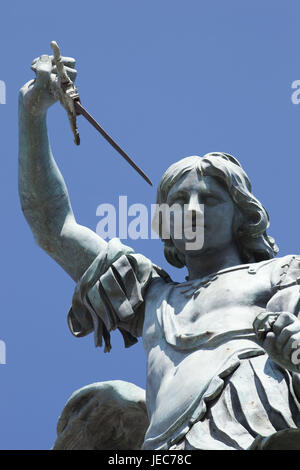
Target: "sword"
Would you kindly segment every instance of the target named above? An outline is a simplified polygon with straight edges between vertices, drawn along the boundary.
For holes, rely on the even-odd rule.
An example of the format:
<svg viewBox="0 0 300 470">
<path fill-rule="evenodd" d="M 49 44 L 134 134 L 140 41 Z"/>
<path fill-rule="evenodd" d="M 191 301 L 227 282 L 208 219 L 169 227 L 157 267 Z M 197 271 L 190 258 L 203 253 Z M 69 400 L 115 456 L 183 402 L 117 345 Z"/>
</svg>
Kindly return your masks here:
<svg viewBox="0 0 300 470">
<path fill-rule="evenodd" d="M 74 137 L 74 141 L 76 145 L 80 145 L 80 138 L 77 126 L 77 116 L 80 115 L 84 116 L 93 126 L 128 163 L 141 175 L 148 184 L 152 186 L 152 182 L 148 177 L 141 169 L 125 152 L 106 132 L 100 125 L 88 112 L 82 105 L 80 99 L 77 88 L 69 77 L 66 71 L 61 57 L 60 50 L 56 42 L 52 40 L 51 45 L 54 55 L 54 61 L 57 68 L 58 83 L 58 89 L 53 90 L 54 94 L 58 95 L 59 100 L 63 107 L 66 109 Z"/>
</svg>

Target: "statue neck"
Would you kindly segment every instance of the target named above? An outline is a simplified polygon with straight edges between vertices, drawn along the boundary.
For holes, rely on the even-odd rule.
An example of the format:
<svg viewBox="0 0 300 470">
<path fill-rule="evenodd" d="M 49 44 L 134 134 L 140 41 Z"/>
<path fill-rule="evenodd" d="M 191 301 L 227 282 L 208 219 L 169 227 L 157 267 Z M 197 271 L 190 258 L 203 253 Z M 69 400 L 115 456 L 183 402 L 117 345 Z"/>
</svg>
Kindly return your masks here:
<svg viewBox="0 0 300 470">
<path fill-rule="evenodd" d="M 243 264 L 235 244 L 231 244 L 216 250 L 209 250 L 193 255 L 190 254 L 186 255 L 185 260 L 189 275 L 187 280 L 200 279 L 218 271 L 238 265 Z"/>
</svg>

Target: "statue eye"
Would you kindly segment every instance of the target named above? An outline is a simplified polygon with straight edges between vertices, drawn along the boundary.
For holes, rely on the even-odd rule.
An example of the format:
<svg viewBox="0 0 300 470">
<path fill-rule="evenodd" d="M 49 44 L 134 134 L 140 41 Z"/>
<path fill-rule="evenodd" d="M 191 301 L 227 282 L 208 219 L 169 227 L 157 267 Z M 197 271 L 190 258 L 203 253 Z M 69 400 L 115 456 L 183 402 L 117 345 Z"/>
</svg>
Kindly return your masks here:
<svg viewBox="0 0 300 470">
<path fill-rule="evenodd" d="M 220 201 L 217 197 L 213 196 L 206 196 L 203 200 L 203 204 L 205 205 L 212 206 L 217 205 Z"/>
<path fill-rule="evenodd" d="M 179 204 L 182 205 L 187 203 L 187 198 L 185 194 L 181 193 L 175 195 L 170 199 L 169 204 L 171 205 L 175 204 Z"/>
</svg>

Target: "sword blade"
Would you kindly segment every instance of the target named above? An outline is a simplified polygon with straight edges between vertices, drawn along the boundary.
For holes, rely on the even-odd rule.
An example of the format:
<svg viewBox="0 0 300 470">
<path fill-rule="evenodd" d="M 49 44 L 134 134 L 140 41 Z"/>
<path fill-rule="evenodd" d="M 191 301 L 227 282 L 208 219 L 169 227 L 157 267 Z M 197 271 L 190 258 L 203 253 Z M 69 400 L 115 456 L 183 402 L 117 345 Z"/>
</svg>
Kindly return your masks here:
<svg viewBox="0 0 300 470">
<path fill-rule="evenodd" d="M 75 110 L 79 114 L 85 117 L 101 134 L 120 155 L 140 174 L 148 184 L 152 186 L 152 182 L 148 177 L 137 165 L 124 151 L 105 131 L 100 125 L 87 111 L 81 104 L 79 101 L 74 101 Z"/>
</svg>

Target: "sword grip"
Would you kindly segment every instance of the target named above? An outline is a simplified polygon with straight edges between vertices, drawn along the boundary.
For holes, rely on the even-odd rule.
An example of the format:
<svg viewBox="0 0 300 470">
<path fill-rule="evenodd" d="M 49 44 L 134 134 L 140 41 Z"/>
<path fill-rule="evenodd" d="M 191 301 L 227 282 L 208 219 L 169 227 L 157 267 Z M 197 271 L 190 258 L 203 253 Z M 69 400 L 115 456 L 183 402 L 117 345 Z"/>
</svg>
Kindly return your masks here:
<svg viewBox="0 0 300 470">
<path fill-rule="evenodd" d="M 70 78 L 68 76 L 61 58 L 60 50 L 58 45 L 55 41 L 51 41 L 51 48 L 52 48 L 57 69 L 58 77 L 60 78 L 62 85 L 67 85 L 71 83 L 72 83 Z"/>
<path fill-rule="evenodd" d="M 76 117 L 77 115 L 74 104 L 76 100 L 80 102 L 80 99 L 77 90 L 72 81 L 69 77 L 66 71 L 60 52 L 58 45 L 55 41 L 51 41 L 51 45 L 54 55 L 54 61 L 56 65 L 57 69 L 59 92 L 59 98 L 60 102 L 67 112 L 69 120 L 74 137 L 74 141 L 76 145 L 80 145 L 80 139 L 77 127 Z"/>
</svg>

